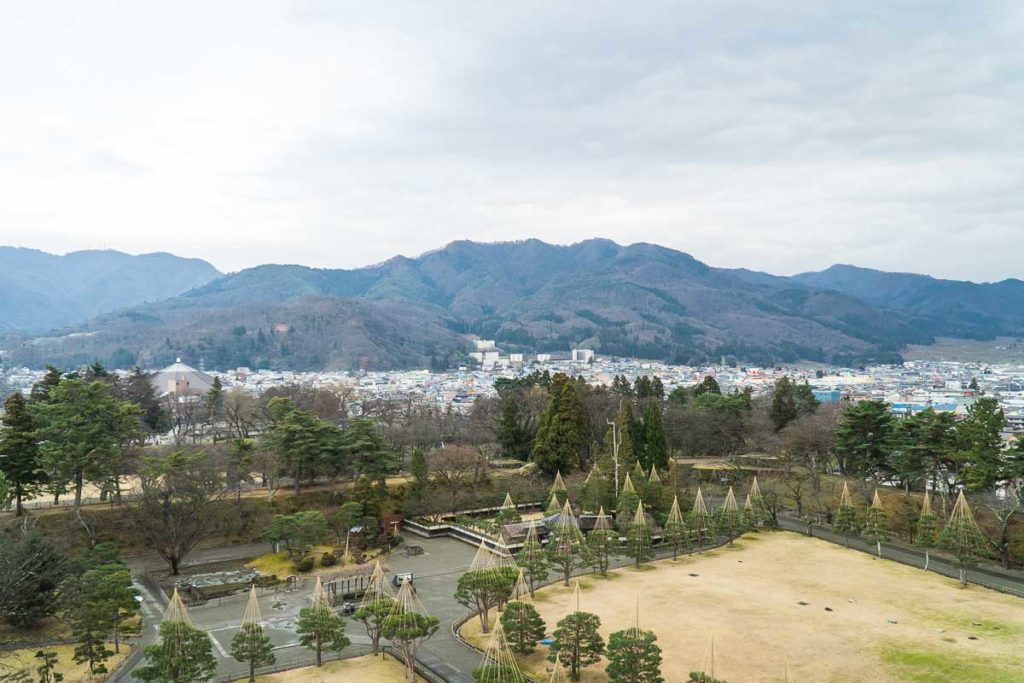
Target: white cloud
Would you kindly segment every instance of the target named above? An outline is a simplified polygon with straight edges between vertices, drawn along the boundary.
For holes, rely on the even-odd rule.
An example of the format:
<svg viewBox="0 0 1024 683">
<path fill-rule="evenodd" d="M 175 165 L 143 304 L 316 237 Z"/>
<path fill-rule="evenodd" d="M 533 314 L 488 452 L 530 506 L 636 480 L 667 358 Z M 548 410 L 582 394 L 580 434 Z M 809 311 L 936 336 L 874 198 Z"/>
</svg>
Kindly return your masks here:
<svg viewBox="0 0 1024 683">
<path fill-rule="evenodd" d="M 276 2 L 133 5 L 102 3 L 18 3 L 0 11 L 0 241 L 58 251 L 104 246 L 133 251 L 166 250 L 203 257 L 228 270 L 270 261 L 349 267 L 426 250 L 454 239 L 542 239 L 564 243 L 593 236 L 655 242 L 685 250 L 712 264 L 793 273 L 839 262 L 976 279 L 1024 276 L 1016 256 L 1024 227 L 1023 94 L 1019 47 L 1024 21 L 1016 5 L 953 3 L 896 9 L 886 2 L 833 7 L 831 3 L 644 3 L 640 9 L 620 3 L 394 3 Z"/>
</svg>

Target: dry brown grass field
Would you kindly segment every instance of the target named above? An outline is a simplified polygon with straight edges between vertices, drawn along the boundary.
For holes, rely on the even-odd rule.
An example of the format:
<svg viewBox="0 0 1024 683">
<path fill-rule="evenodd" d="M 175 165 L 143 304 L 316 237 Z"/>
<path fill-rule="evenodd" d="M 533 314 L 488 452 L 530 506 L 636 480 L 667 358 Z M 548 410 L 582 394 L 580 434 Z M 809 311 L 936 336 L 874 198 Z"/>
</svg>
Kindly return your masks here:
<svg viewBox="0 0 1024 683">
<path fill-rule="evenodd" d="M 587 576 L 580 579 L 580 609 L 600 615 L 603 636 L 634 624 L 638 600 L 640 625 L 655 632 L 663 651 L 665 680 L 684 681 L 689 671 L 707 669 L 709 644 L 714 635 L 716 677 L 732 683 L 782 682 L 787 661 L 793 681 L 838 682 L 1010 683 L 1024 681 L 1024 600 L 977 587 L 960 588 L 957 581 L 796 534 L 782 532 L 745 535 L 731 548 L 615 571 L 606 578 Z M 555 585 L 538 592 L 535 602 L 551 633 L 557 621 L 575 608 L 573 589 Z M 537 652 L 521 660 L 525 670 L 543 676 L 547 648 L 539 645 Z M 584 682 L 606 681 L 603 661 L 585 670 Z M 462 633 L 475 642 L 481 642 L 477 620 L 470 620 Z"/>
<path fill-rule="evenodd" d="M 360 683 L 403 683 L 406 679 L 403 665 L 390 656 L 382 657 L 368 655 L 360 657 L 325 663 L 322 667 L 306 667 L 257 677 L 258 683 L 333 683 L 339 681 L 352 681 Z"/>
</svg>

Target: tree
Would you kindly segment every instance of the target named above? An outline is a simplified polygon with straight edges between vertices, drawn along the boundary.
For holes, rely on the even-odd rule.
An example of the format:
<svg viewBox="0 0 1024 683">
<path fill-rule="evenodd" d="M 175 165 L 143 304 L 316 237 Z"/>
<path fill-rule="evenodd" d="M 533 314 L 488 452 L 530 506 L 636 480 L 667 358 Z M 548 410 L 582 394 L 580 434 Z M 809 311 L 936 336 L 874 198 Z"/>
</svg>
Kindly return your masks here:
<svg viewBox="0 0 1024 683">
<path fill-rule="evenodd" d="M 531 597 L 534 595 L 536 587 L 548 578 L 548 568 L 549 562 L 543 546 L 540 542 L 537 533 L 536 525 L 530 524 L 524 543 L 517 556 L 517 560 L 525 575 L 529 584 Z"/>
<path fill-rule="evenodd" d="M 636 566 L 646 562 L 653 557 L 652 546 L 652 535 L 643 508 L 642 503 L 638 502 L 634 517 L 627 530 L 626 537 L 626 546 L 629 556 L 633 558 Z"/>
<path fill-rule="evenodd" d="M 518 570 L 510 566 L 498 566 L 479 569 L 470 569 L 459 577 L 454 597 L 462 604 L 476 611 L 479 617 L 483 634 L 489 632 L 489 610 L 503 604 L 512 590 L 518 576 Z"/>
<path fill-rule="evenodd" d="M 216 672 L 216 660 L 213 654 L 213 647 L 209 635 L 184 621 L 170 621 L 164 620 L 159 627 L 160 641 L 145 647 L 143 653 L 147 664 L 134 670 L 132 675 L 141 680 L 156 683 L 184 683 L 203 682 L 212 680 Z"/>
<path fill-rule="evenodd" d="M 568 473 L 581 465 L 585 445 L 586 423 L 585 410 L 579 398 L 574 380 L 560 373 L 554 376 L 549 393 L 550 397 L 548 405 L 541 417 L 535 440 L 532 457 L 540 470 L 547 474 L 552 475 L 559 471 Z"/>
<path fill-rule="evenodd" d="M 720 395 L 722 393 L 719 385 L 713 376 L 707 375 L 704 380 L 695 387 L 693 391 L 694 397 L 706 394 L 716 394 Z"/>
<path fill-rule="evenodd" d="M 1000 480 L 1004 478 L 1001 434 L 1006 423 L 1005 414 L 995 398 L 981 398 L 968 407 L 968 417 L 956 424 L 955 430 L 959 458 L 963 463 L 965 480 L 968 487 L 975 490 L 982 490 L 990 488 Z"/>
<path fill-rule="evenodd" d="M 427 463 L 425 455 L 421 449 L 413 449 L 410 459 L 409 468 L 411 477 L 411 481 L 406 494 L 406 502 L 415 505 L 422 503 L 425 496 L 430 485 L 429 467 Z"/>
<path fill-rule="evenodd" d="M 660 406 L 653 401 L 648 403 L 643 415 L 643 424 L 644 440 L 642 455 L 638 460 L 645 470 L 649 470 L 653 467 L 666 468 L 668 464 L 668 446 Z"/>
<path fill-rule="evenodd" d="M 56 652 L 40 650 L 36 652 L 35 657 L 38 661 L 38 666 L 36 671 L 39 676 L 38 683 L 59 683 L 64 680 L 63 674 L 57 671 L 58 658 Z"/>
<path fill-rule="evenodd" d="M 121 444 L 134 438 L 138 431 L 141 413 L 138 406 L 112 397 L 109 384 L 101 382 L 86 383 L 77 378 L 65 378 L 49 391 L 46 402 L 32 403 L 33 415 L 38 424 L 37 437 L 41 456 L 50 471 L 50 477 L 73 485 L 75 511 L 81 508 L 83 486 L 88 481 L 104 481 L 120 472 L 111 472 L 108 462 L 114 459 Z"/>
<path fill-rule="evenodd" d="M 929 480 L 945 494 L 959 486 L 960 474 L 960 463 L 956 455 L 956 426 L 955 415 L 950 412 L 938 412 L 930 407 L 898 422 L 894 434 L 895 450 L 893 460 L 894 474 L 903 481 L 907 493 L 919 481 L 922 485 Z"/>
<path fill-rule="evenodd" d="M 54 614 L 57 610 L 60 587 L 67 573 L 67 564 L 64 558 L 45 537 L 35 532 L 27 532 L 16 540 L 0 542 L 0 619 L 19 629 L 31 627 L 39 620 Z"/>
<path fill-rule="evenodd" d="M 120 652 L 120 635 L 122 622 L 138 613 L 139 608 L 136 598 L 138 594 L 133 585 L 130 571 L 126 565 L 116 558 L 116 548 L 112 557 L 99 555 L 97 562 L 69 580 L 63 588 L 64 600 L 67 606 L 66 617 L 74 634 L 82 645 L 83 651 L 98 654 L 95 643 L 102 647 L 112 634 L 116 654 Z M 82 659 L 89 662 L 92 669 L 94 659 Z M 108 652 L 102 659 L 110 657 Z"/>
<path fill-rule="evenodd" d="M 716 523 L 717 529 L 728 537 L 730 546 L 733 545 L 733 540 L 742 533 L 744 524 L 742 512 L 739 509 L 732 486 L 730 486 L 726 496 L 721 507 L 718 511 Z"/>
<path fill-rule="evenodd" d="M 224 493 L 220 474 L 202 451 L 195 452 L 175 451 L 162 458 L 154 457 L 145 459 L 141 475 L 141 493 L 135 505 L 126 508 L 129 521 L 134 531 L 146 546 L 152 549 L 166 561 L 173 575 L 178 575 L 181 563 L 198 543 L 212 535 L 220 524 L 219 505 Z"/>
<path fill-rule="evenodd" d="M 604 642 L 599 632 L 601 621 L 597 615 L 580 611 L 576 611 L 569 614 L 557 623 L 549 650 L 548 661 L 555 661 L 557 657 L 563 664 L 569 666 L 570 679 L 579 681 L 581 668 L 597 663 L 604 651 Z"/>
<path fill-rule="evenodd" d="M 568 501 L 566 501 L 562 511 L 556 520 L 549 536 L 546 552 L 550 563 L 560 569 L 563 579 L 564 585 L 568 586 L 569 578 L 576 567 L 586 566 L 588 562 L 585 540 L 579 527 Z"/>
<path fill-rule="evenodd" d="M 612 555 L 616 552 L 618 544 L 618 534 L 613 528 L 610 517 L 606 514 L 602 506 L 599 511 L 595 525 L 586 538 L 589 556 L 594 567 L 602 576 L 607 575 Z"/>
<path fill-rule="evenodd" d="M 353 619 L 363 623 L 371 640 L 374 654 L 379 653 L 379 644 L 381 633 L 381 627 L 385 618 L 391 614 L 394 609 L 395 600 L 388 596 L 382 595 L 360 606 L 353 615 Z"/>
<path fill-rule="evenodd" d="M 892 449 L 894 430 L 894 419 L 887 403 L 879 400 L 857 402 L 847 407 L 842 416 L 836 432 L 836 452 L 841 473 L 845 475 L 857 475 L 879 481 L 889 472 L 889 457 Z"/>
<path fill-rule="evenodd" d="M 499 401 L 500 417 L 498 432 L 498 442 L 502 449 L 502 456 L 524 461 L 529 459 L 533 444 L 533 431 L 528 424 L 528 418 L 520 403 L 520 395 L 516 392 L 510 392 L 501 396 Z"/>
<path fill-rule="evenodd" d="M 398 593 L 394 610 L 381 623 L 381 635 L 389 640 L 401 650 L 405 662 L 408 683 L 416 683 L 415 658 L 422 644 L 436 632 L 439 626 L 439 620 L 426 614 L 412 592 L 411 584 L 406 580 Z"/>
<path fill-rule="evenodd" d="M 340 469 L 340 459 L 342 451 L 341 431 L 333 425 L 321 420 L 311 413 L 299 410 L 290 398 L 274 397 L 267 405 L 271 415 L 271 425 L 264 437 L 265 446 L 280 457 L 281 464 L 292 474 L 295 495 L 300 496 L 302 480 L 326 468 Z"/>
<path fill-rule="evenodd" d="M 511 600 L 505 606 L 500 617 L 503 628 L 511 648 L 516 653 L 525 655 L 533 652 L 537 642 L 545 636 L 546 625 L 533 605 L 519 600 Z"/>
<path fill-rule="evenodd" d="M 715 530 L 714 525 L 714 520 L 707 508 L 700 488 L 698 487 L 697 493 L 695 497 L 694 504 L 689 516 L 689 530 L 695 538 L 699 552 L 706 541 L 714 537 Z"/>
<path fill-rule="evenodd" d="M 947 522 L 939 538 L 940 547 L 953 554 L 959 566 L 960 581 L 963 586 L 967 586 L 967 579 L 966 574 L 967 568 L 976 564 L 978 559 L 982 552 L 985 542 L 962 490 L 961 490 L 956 501 L 950 518 Z"/>
<path fill-rule="evenodd" d="M 872 505 L 867 509 L 862 530 L 862 535 L 868 540 L 876 544 L 878 557 L 882 558 L 881 542 L 887 539 L 888 535 L 888 526 L 885 511 L 878 492 L 876 488 L 874 495 Z"/>
<path fill-rule="evenodd" d="M 652 631 L 641 630 L 638 626 L 615 632 L 610 635 L 607 648 L 607 657 L 609 661 L 606 671 L 612 683 L 663 683 L 660 668 L 662 662 L 661 649 L 656 643 L 656 636 Z"/>
<path fill-rule="evenodd" d="M 926 491 L 923 500 L 921 513 L 916 526 L 914 541 L 914 545 L 928 549 L 935 546 L 937 541 L 937 516 L 932 513 L 930 497 Z"/>
<path fill-rule="evenodd" d="M 1020 493 L 1015 483 L 1004 486 L 1001 496 L 994 493 L 988 495 L 986 505 L 997 523 L 992 528 L 993 535 L 989 539 L 991 546 L 998 552 L 1001 566 L 1005 569 L 1010 569 L 1010 555 L 1011 537 L 1017 528 L 1014 522 L 1015 516 L 1021 508 L 1022 502 Z"/>
<path fill-rule="evenodd" d="M 844 483 L 840 502 L 833 520 L 833 528 L 839 533 L 844 534 L 846 541 L 846 546 L 849 547 L 849 542 L 850 536 L 856 533 L 858 528 L 856 514 L 846 481 Z"/>
<path fill-rule="evenodd" d="M 36 424 L 21 393 L 14 393 L 4 402 L 4 413 L 0 418 L 0 471 L 4 476 L 15 502 L 15 515 L 20 516 L 24 513 L 23 500 L 32 497 L 41 489 L 41 485 L 46 482 L 46 476 L 39 459 L 39 451 L 35 436 Z"/>
<path fill-rule="evenodd" d="M 242 622 L 239 630 L 232 639 L 230 653 L 232 657 L 238 661 L 249 665 L 249 683 L 255 681 L 255 671 L 257 667 L 272 665 L 276 660 L 270 638 L 264 631 L 261 621 L 255 586 L 253 586 Z"/>
<path fill-rule="evenodd" d="M 680 508 L 677 496 L 674 496 L 672 505 L 663 528 L 662 536 L 664 543 L 672 547 L 673 555 L 673 559 L 677 559 L 680 550 L 688 545 L 689 535 Z"/>
<path fill-rule="evenodd" d="M 296 625 L 296 630 L 301 645 L 315 651 L 317 667 L 322 666 L 322 654 L 323 650 L 339 652 L 349 645 L 350 641 L 345 632 L 345 619 L 334 613 L 325 595 L 319 578 L 318 577 L 311 606 L 300 610 Z"/>
<path fill-rule="evenodd" d="M 374 481 L 382 480 L 395 469 L 398 459 L 395 453 L 387 447 L 374 420 L 364 417 L 351 419 L 342 436 L 343 449 L 348 459 L 348 466 L 352 469 L 354 476 L 365 476 Z"/>
<path fill-rule="evenodd" d="M 722 679 L 717 679 L 710 675 L 703 672 L 690 672 L 688 679 L 689 683 L 727 683 Z"/>
</svg>

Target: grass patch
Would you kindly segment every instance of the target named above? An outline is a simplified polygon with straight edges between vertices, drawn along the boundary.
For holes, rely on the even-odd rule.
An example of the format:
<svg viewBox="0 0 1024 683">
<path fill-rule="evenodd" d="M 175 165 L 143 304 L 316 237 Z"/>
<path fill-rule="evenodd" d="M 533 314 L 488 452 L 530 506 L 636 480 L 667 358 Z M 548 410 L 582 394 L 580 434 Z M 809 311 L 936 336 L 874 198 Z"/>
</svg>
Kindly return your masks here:
<svg viewBox="0 0 1024 683">
<path fill-rule="evenodd" d="M 1019 683 L 1021 679 L 1021 669 L 1001 666 L 984 657 L 960 653 L 947 652 L 907 651 L 893 649 L 882 653 L 882 660 L 893 667 L 893 671 L 904 680 L 916 683 L 948 683 L 953 680 L 959 683 Z"/>
<path fill-rule="evenodd" d="M 294 561 L 291 559 L 286 551 L 276 553 L 269 553 L 257 558 L 245 565 L 247 567 L 255 570 L 265 576 L 276 576 L 281 579 L 296 573 Z"/>
<path fill-rule="evenodd" d="M 40 620 L 35 626 L 28 628 L 16 628 L 5 623 L 0 623 L 0 643 L 32 643 L 41 641 L 67 638 L 71 638 L 71 631 L 63 622 L 54 618 Z"/>
<path fill-rule="evenodd" d="M 94 677 L 89 673 L 87 664 L 74 664 L 73 659 L 74 644 L 39 647 L 35 647 L 3 652 L 3 663 L 15 669 L 20 668 L 28 671 L 34 676 L 39 663 L 34 656 L 41 649 L 48 652 L 55 652 L 58 658 L 57 671 L 62 674 L 64 683 L 92 683 L 105 680 L 107 674 L 98 674 Z M 120 654 L 114 655 L 107 660 L 106 665 L 107 669 L 111 670 L 121 662 L 127 655 L 128 647 L 122 644 Z M 108 643 L 108 648 L 113 651 L 112 643 Z"/>
</svg>

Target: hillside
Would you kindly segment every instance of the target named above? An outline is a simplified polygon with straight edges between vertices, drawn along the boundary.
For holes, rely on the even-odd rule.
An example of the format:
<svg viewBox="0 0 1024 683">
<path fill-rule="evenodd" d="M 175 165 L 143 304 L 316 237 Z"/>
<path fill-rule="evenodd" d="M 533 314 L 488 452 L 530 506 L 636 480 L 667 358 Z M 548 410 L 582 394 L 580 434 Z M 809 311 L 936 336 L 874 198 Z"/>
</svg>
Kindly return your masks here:
<svg viewBox="0 0 1024 683">
<path fill-rule="evenodd" d="M 987 340 L 999 336 L 1024 336 L 1024 281 L 1013 279 L 992 283 L 978 283 L 938 279 L 924 275 L 886 272 L 846 265 L 835 265 L 825 270 L 793 276 L 793 281 L 812 287 L 829 289 L 855 297 L 876 306 L 917 316 L 931 335 Z"/>
<path fill-rule="evenodd" d="M 222 277 L 171 299 L 105 315 L 73 329 L 77 334 L 43 339 L 16 349 L 16 359 L 29 363 L 56 362 L 72 364 L 98 358 L 114 365 L 159 365 L 177 356 L 215 368 L 247 366 L 297 369 L 365 367 L 374 368 L 441 366 L 463 357 L 470 334 L 496 339 L 504 348 L 531 351 L 566 350 L 575 345 L 590 346 L 605 354 L 691 362 L 731 355 L 757 364 L 804 359 L 841 363 L 895 359 L 904 343 L 930 343 L 931 337 L 915 328 L 909 316 L 893 315 L 845 294 L 781 279 L 761 278 L 753 282 L 732 272 L 713 268 L 684 253 L 650 244 L 622 246 L 606 240 L 590 240 L 565 247 L 532 241 L 492 244 L 457 242 L 414 259 L 398 257 L 372 267 L 350 270 L 315 269 L 289 265 L 265 265 Z"/>
<path fill-rule="evenodd" d="M 78 251 L 61 256 L 31 249 L 0 247 L 0 332 L 22 332 L 39 333 L 55 328 L 79 323 L 104 313 L 130 306 L 172 297 L 217 278 L 221 275 L 211 264 L 198 259 L 185 259 L 164 252 L 134 256 L 115 251 Z"/>
</svg>

